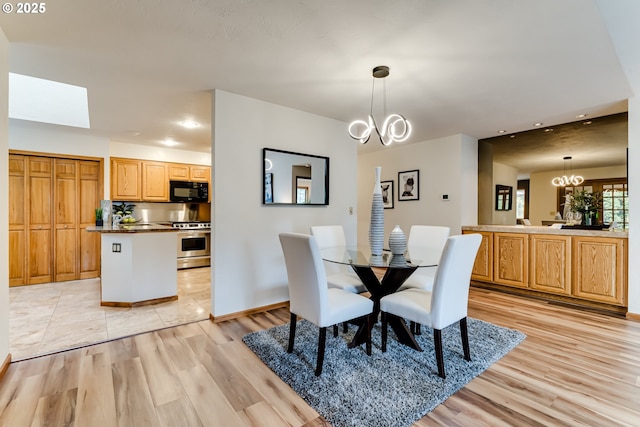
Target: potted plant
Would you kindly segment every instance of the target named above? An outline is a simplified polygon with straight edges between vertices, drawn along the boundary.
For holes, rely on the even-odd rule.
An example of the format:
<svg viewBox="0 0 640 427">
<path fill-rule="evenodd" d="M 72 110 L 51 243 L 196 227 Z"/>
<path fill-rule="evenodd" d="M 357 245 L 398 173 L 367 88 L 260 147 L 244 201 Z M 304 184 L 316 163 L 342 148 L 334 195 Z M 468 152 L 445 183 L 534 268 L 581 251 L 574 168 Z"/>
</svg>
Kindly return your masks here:
<svg viewBox="0 0 640 427">
<path fill-rule="evenodd" d="M 98 226 L 103 226 L 103 212 L 102 208 L 98 208 L 96 209 L 95 210 L 95 225 Z"/>
<path fill-rule="evenodd" d="M 569 205 L 569 209 L 573 212 L 578 212 L 582 215 L 581 224 L 584 225 L 596 225 L 593 223 L 597 223 L 597 217 L 602 205 L 602 196 L 600 192 L 591 192 L 584 190 L 576 190 L 568 197 Z"/>
</svg>

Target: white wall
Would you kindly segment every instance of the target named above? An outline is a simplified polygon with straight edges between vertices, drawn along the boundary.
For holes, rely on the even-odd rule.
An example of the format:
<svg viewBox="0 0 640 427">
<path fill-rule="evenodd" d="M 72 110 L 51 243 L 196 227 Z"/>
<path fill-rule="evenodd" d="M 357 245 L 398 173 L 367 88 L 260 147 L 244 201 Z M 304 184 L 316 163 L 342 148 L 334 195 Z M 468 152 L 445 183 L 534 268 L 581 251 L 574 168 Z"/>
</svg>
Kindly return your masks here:
<svg viewBox="0 0 640 427">
<path fill-rule="evenodd" d="M 8 215 L 6 207 L 8 206 L 8 102 L 9 43 L 2 30 L 0 29 L 0 140 L 0 208 L 0 223 L 0 243 L 0 247 L 3 254 L 0 258 L 0 364 L 2 364 L 9 353 L 9 324 L 8 307 L 9 303 L 8 266 Z"/>
<path fill-rule="evenodd" d="M 288 300 L 287 278 L 282 252 L 278 238 L 280 232 L 308 233 L 311 225 L 343 224 L 349 242 L 355 243 L 357 158 L 357 143 L 348 136 L 345 123 L 222 91 L 215 90 L 212 99 L 212 122 L 213 136 L 212 163 L 213 167 L 212 220 L 212 291 L 211 314 L 221 316 Z M 265 206 L 261 204 L 263 184 L 262 169 L 262 151 L 263 147 L 330 157 L 330 204 L 326 206 Z M 349 215 L 350 206 L 354 209 L 354 215 Z"/>
<path fill-rule="evenodd" d="M 551 184 L 552 178 L 563 174 L 564 170 L 557 170 L 557 171 L 534 173 L 530 175 L 529 202 L 529 219 L 533 225 L 541 225 L 541 220 L 553 220 L 557 209 L 557 188 Z M 626 175 L 626 164 L 621 166 L 581 169 L 572 170 L 572 174 L 581 175 L 587 180 L 595 179 L 614 178 L 624 178 Z"/>
<path fill-rule="evenodd" d="M 110 144 L 110 150 L 109 155 L 115 157 L 121 157 L 157 161 L 195 164 L 200 165 L 211 165 L 211 156 L 209 152 L 198 152 L 168 148 L 134 144 L 112 141 Z"/>
<path fill-rule="evenodd" d="M 628 114 L 629 120 L 629 172 L 628 181 L 630 198 L 629 199 L 630 228 L 629 233 L 629 256 L 628 261 L 629 265 L 628 290 L 628 311 L 638 316 L 640 315 L 640 226 L 634 226 L 634 224 L 640 224 L 640 197 L 634 197 L 635 189 L 640 189 L 640 171 L 631 166 L 636 165 L 640 165 L 640 96 L 636 96 L 628 101 L 629 110 Z M 640 82 L 638 82 L 638 89 L 640 89 Z"/>
<path fill-rule="evenodd" d="M 358 244 L 368 246 L 368 229 L 370 220 L 371 196 L 375 180 L 374 167 L 382 166 L 381 181 L 394 180 L 394 209 L 384 209 L 386 237 L 395 225 L 399 225 L 407 235 L 411 225 L 416 224 L 450 226 L 453 234 L 460 234 L 462 225 L 477 225 L 477 140 L 464 135 L 457 135 L 423 142 L 394 146 L 358 156 Z M 398 172 L 419 169 L 419 201 L 398 201 Z M 450 197 L 448 201 L 441 200 L 444 193 Z M 373 139 L 369 144 L 376 143 Z"/>
<path fill-rule="evenodd" d="M 497 225 L 516 225 L 516 205 L 515 201 L 517 188 L 517 169 L 513 167 L 495 162 L 494 161 L 493 166 L 492 205 L 492 224 Z M 512 186 L 512 210 L 502 211 L 495 210 L 496 203 L 496 185 Z"/>
</svg>

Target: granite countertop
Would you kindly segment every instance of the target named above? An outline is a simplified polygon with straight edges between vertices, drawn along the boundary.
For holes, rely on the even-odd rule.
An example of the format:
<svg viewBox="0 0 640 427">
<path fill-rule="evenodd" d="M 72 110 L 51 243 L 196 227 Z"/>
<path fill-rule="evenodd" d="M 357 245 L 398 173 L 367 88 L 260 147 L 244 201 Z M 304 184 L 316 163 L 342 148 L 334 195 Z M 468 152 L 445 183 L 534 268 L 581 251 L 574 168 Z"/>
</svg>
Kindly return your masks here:
<svg viewBox="0 0 640 427">
<path fill-rule="evenodd" d="M 567 235 L 576 236 L 598 237 L 621 238 L 628 238 L 628 231 L 616 230 L 585 230 L 559 229 L 548 226 L 502 225 L 479 225 L 475 226 L 462 226 L 463 231 L 505 232 L 531 234 Z"/>
<path fill-rule="evenodd" d="M 165 232 L 178 232 L 180 229 L 165 225 L 155 224 L 138 224 L 133 223 L 129 224 L 122 224 L 114 226 L 109 225 L 101 226 L 89 226 L 85 229 L 90 232 L 113 233 L 132 233 Z"/>
</svg>

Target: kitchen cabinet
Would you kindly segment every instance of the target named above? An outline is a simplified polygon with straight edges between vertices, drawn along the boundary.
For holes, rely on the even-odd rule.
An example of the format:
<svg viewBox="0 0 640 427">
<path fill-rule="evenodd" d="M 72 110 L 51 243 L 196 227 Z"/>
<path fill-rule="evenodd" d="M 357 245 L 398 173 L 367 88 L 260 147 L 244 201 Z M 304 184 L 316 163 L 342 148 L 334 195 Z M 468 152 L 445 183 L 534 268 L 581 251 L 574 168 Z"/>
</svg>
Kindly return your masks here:
<svg viewBox="0 0 640 427">
<path fill-rule="evenodd" d="M 481 232 L 473 232 L 475 234 L 480 234 L 482 238 L 474 264 L 471 276 L 472 280 L 487 281 L 493 281 L 493 233 Z M 463 232 L 463 234 L 470 234 L 471 232 Z"/>
<path fill-rule="evenodd" d="M 573 295 L 577 297 L 602 302 L 622 305 L 626 305 L 627 283 L 625 278 L 627 269 L 627 252 L 625 246 L 626 240 L 610 238 L 576 237 L 573 242 L 574 255 L 572 268 L 574 272 L 573 289 Z"/>
<path fill-rule="evenodd" d="M 210 182 L 210 167 L 206 166 L 152 161 L 111 157 L 111 199 L 115 201 L 134 201 L 165 202 L 170 200 L 169 191 L 169 181 L 185 181 Z M 209 202 L 211 193 L 209 191 Z"/>
<path fill-rule="evenodd" d="M 112 200 L 137 201 L 142 200 L 142 160 L 118 158 L 111 157 L 111 179 L 110 184 Z"/>
<path fill-rule="evenodd" d="M 95 224 L 95 210 L 102 198 L 102 165 L 100 161 L 68 159 L 15 154 L 9 154 L 9 286 L 15 286 L 98 277 L 100 272 L 100 248 L 99 235 L 85 233 L 86 226 Z"/>
<path fill-rule="evenodd" d="M 536 290 L 557 294 L 566 295 L 571 295 L 571 289 L 571 240 L 571 236 L 542 235 L 536 234 L 530 236 L 530 252 L 531 256 L 530 263 L 530 276 L 529 287 Z"/>
<path fill-rule="evenodd" d="M 524 287 L 528 286 L 528 234 L 506 233 L 494 233 L 494 282 L 507 286 Z"/>
<path fill-rule="evenodd" d="M 548 295 L 549 299 L 568 301 L 575 304 L 603 307 L 617 312 L 627 305 L 628 280 L 627 276 L 628 260 L 628 233 L 607 231 L 553 229 L 549 227 L 484 225 L 482 226 L 462 226 L 462 233 L 481 233 L 494 256 L 493 269 L 493 278 L 489 278 L 486 266 L 487 252 L 481 247 L 476 258 L 472 280 L 489 285 L 498 285 L 511 287 L 510 291 L 530 295 L 543 296 Z M 493 235 L 492 239 L 484 234 Z"/>
<path fill-rule="evenodd" d="M 155 201 L 160 202 L 169 201 L 169 178 L 168 167 L 167 163 L 157 162 L 142 161 L 142 200 L 147 201 Z"/>
</svg>

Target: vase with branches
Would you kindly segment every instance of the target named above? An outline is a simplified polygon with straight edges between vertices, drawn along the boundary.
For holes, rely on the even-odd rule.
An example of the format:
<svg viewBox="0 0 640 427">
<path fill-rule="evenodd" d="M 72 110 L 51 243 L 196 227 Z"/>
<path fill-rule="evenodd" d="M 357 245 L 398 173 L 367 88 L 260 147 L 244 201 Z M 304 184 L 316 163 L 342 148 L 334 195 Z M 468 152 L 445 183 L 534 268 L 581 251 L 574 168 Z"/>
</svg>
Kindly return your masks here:
<svg viewBox="0 0 640 427">
<path fill-rule="evenodd" d="M 573 212 L 579 212 L 582 216 L 582 225 L 592 225 L 593 223 L 598 221 L 598 215 L 602 207 L 602 196 L 601 192 L 592 192 L 585 190 L 576 190 L 566 199 L 569 204 L 569 209 Z"/>
</svg>

